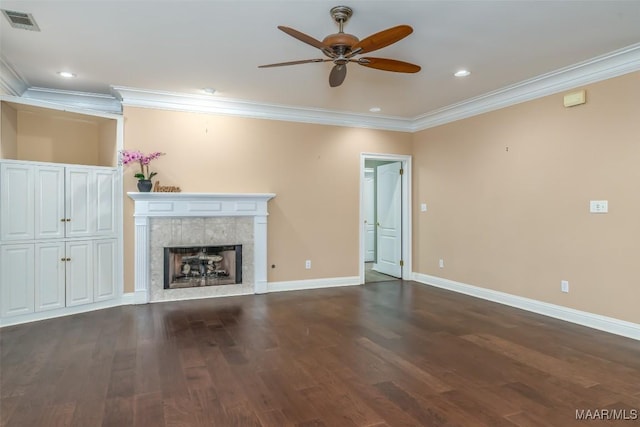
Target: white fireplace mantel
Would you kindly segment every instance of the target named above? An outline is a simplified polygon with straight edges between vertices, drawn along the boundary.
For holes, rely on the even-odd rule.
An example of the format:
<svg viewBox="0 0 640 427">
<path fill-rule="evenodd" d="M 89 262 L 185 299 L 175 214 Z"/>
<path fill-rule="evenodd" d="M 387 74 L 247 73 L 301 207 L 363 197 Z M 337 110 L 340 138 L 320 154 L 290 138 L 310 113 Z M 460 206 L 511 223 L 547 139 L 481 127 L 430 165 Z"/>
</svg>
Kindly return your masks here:
<svg viewBox="0 0 640 427">
<path fill-rule="evenodd" d="M 253 287 L 254 293 L 267 293 L 267 202 L 276 195 L 272 193 L 194 193 L 128 192 L 128 196 L 135 201 L 135 302 L 141 304 L 150 302 L 150 264 L 149 219 L 157 217 L 226 217 L 249 216 L 254 217 L 254 282 Z"/>
</svg>

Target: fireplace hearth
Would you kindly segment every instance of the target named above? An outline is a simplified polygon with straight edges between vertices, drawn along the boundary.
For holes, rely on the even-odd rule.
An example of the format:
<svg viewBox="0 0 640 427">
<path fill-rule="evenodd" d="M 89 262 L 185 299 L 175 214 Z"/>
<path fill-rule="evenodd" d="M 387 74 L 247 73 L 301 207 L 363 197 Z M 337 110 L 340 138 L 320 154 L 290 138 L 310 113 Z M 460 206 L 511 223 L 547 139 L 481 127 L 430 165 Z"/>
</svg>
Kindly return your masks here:
<svg viewBox="0 0 640 427">
<path fill-rule="evenodd" d="M 212 246 L 164 247 L 164 289 L 171 289 L 238 284 L 242 284 L 242 245 L 226 245 L 222 246 Z"/>
</svg>

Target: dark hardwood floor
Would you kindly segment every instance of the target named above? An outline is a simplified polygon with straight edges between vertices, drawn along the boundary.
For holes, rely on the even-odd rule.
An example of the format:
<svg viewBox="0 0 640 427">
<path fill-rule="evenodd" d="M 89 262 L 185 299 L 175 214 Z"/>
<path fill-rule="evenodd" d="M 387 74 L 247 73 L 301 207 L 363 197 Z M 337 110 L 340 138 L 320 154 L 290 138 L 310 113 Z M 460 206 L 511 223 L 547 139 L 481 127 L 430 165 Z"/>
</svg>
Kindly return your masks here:
<svg viewBox="0 0 640 427">
<path fill-rule="evenodd" d="M 2 426 L 338 426 L 555 426 L 640 425 L 640 419 L 630 419 L 640 408 L 640 342 L 465 296 L 409 282 L 393 281 L 351 287 L 121 307 L 1 329 L 0 391 L 1 395 L 0 422 Z M 589 410 L 601 417 L 603 409 L 615 411 L 627 421 L 576 420 L 576 410 Z"/>
<path fill-rule="evenodd" d="M 368 283 L 384 281 L 396 280 L 396 278 L 380 272 L 373 270 L 373 262 L 367 262 L 364 269 L 365 275 L 365 283 Z"/>
</svg>

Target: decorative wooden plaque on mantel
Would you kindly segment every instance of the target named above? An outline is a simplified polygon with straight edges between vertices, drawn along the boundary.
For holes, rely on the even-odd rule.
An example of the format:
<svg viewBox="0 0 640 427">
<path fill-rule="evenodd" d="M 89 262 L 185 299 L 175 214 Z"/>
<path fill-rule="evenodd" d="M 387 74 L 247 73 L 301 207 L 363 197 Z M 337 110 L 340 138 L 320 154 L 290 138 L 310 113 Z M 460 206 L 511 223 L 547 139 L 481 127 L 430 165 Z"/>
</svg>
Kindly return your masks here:
<svg viewBox="0 0 640 427">
<path fill-rule="evenodd" d="M 181 188 L 176 186 L 162 186 L 159 181 L 156 181 L 153 190 L 155 192 L 171 192 L 169 193 L 181 192 Z"/>
</svg>

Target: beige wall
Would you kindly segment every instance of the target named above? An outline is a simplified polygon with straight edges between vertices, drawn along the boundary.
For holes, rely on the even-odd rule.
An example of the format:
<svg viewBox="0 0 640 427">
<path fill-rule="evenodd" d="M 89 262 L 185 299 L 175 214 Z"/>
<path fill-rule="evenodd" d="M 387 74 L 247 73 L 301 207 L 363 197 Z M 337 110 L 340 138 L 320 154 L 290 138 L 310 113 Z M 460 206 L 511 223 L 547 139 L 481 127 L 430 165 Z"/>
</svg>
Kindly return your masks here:
<svg viewBox="0 0 640 427">
<path fill-rule="evenodd" d="M 0 102 L 0 159 L 17 159 L 17 111 L 5 102 Z"/>
<path fill-rule="evenodd" d="M 2 102 L 0 106 L 0 135 L 0 158 L 61 163 L 107 166 L 115 166 L 117 162 L 117 120 L 82 114 L 56 110 L 22 104 Z"/>
<path fill-rule="evenodd" d="M 428 204 L 428 212 L 422 214 L 414 208 L 414 271 L 638 323 L 640 317 L 640 131 L 640 72 L 587 86 L 587 105 L 563 108 L 562 93 L 419 132 L 414 135 L 414 207 L 424 200 Z M 609 200 L 609 213 L 597 215 L 589 213 L 589 200 Z M 560 280 L 570 281 L 570 293 L 560 293 Z M 445 260 L 445 269 L 437 268 L 440 257 Z"/>
<path fill-rule="evenodd" d="M 184 192 L 274 192 L 277 196 L 269 203 L 268 236 L 268 265 L 276 264 L 276 269 L 269 268 L 268 277 L 269 282 L 352 276 L 358 276 L 359 170 L 360 152 L 410 154 L 412 135 L 407 133 L 307 124 L 125 107 L 125 147 L 146 152 L 161 151 L 167 154 L 153 162 L 151 170 L 158 172 L 157 180 L 163 185 L 180 186 Z M 133 202 L 125 196 L 124 226 L 125 246 L 125 292 L 133 291 Z M 134 166 L 124 170 L 124 191 L 135 191 Z M 305 259 L 312 260 L 312 270 L 304 270 Z"/>
<path fill-rule="evenodd" d="M 98 131 L 96 122 L 68 117 L 64 115 L 52 113 L 20 110 L 18 114 L 18 160 L 24 160 L 76 164 L 82 164 L 93 165 L 98 164 Z"/>
<path fill-rule="evenodd" d="M 98 124 L 98 161 L 97 166 L 116 166 L 117 162 L 117 120 L 106 120 Z"/>
</svg>

